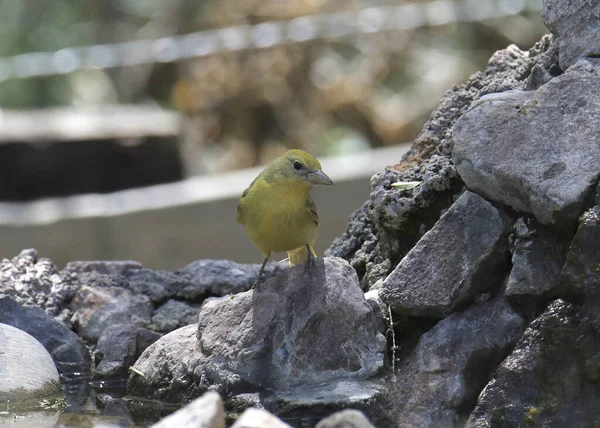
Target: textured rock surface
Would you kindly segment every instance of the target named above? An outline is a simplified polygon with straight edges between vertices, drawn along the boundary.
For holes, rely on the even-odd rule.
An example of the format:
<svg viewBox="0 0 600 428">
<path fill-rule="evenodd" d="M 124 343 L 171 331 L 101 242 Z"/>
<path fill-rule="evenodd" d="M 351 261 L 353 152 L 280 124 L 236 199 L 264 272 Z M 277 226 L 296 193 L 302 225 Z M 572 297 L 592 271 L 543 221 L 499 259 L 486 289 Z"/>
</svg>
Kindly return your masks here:
<svg viewBox="0 0 600 428">
<path fill-rule="evenodd" d="M 471 192 L 465 192 L 405 257 L 391 274 L 384 280 L 380 295 L 383 301 L 391 306 L 395 312 L 410 315 L 420 316 L 443 317 L 501 280 L 508 264 L 507 236 L 510 226 L 510 218 L 481 197 Z"/>
<path fill-rule="evenodd" d="M 413 353 L 399 369 L 397 385 L 396 414 L 397 428 L 454 426 L 461 416 L 473 406 L 482 387 L 487 383 L 490 374 L 501 361 L 507 351 L 519 338 L 525 326 L 524 320 L 511 309 L 503 297 L 499 297 L 492 301 L 452 315 L 442 320 L 428 332 L 422 335 Z"/>
<path fill-rule="evenodd" d="M 94 352 L 94 376 L 101 378 L 123 378 L 127 377 L 129 367 L 133 365 L 137 359 L 145 349 L 161 337 L 161 335 L 141 327 L 135 327 L 129 324 L 118 324 L 109 326 L 102 334 L 99 339 Z"/>
<path fill-rule="evenodd" d="M 0 301 L 0 322 L 17 328 L 28 333 L 40 342 L 51 355 L 60 373 L 79 372 L 86 370 L 89 366 L 89 359 L 83 341 L 72 331 L 38 307 L 23 307 L 9 297 L 2 297 Z"/>
<path fill-rule="evenodd" d="M 274 280 L 263 283 L 251 293 L 240 294 L 234 299 L 226 298 L 207 302 L 201 310 L 198 329 L 199 345 L 204 354 L 211 356 L 213 363 L 229 370 L 256 386 L 285 389 L 294 385 L 322 382 L 338 378 L 364 379 L 373 375 L 382 368 L 385 340 L 378 330 L 376 318 L 370 305 L 366 302 L 355 273 L 347 263 L 340 259 L 319 259 L 310 266 L 302 265 L 284 272 Z"/>
<path fill-rule="evenodd" d="M 557 280 L 565 260 L 570 238 L 560 234 L 540 224 L 532 218 L 520 218 L 515 224 L 514 234 L 515 238 L 512 260 L 513 265 L 506 289 L 506 295 L 512 301 L 524 303 L 532 298 L 543 298 L 554 290 L 557 285 Z"/>
<path fill-rule="evenodd" d="M 534 66 L 554 74 L 558 70 L 556 45 L 548 36 L 526 53 L 513 46 L 498 52 L 491 58 L 485 71 L 476 73 L 464 84 L 449 90 L 424 127 L 411 150 L 403 161 L 375 175 L 372 180 L 372 191 L 370 200 L 351 216 L 346 232 L 332 244 L 326 255 L 341 257 L 349 261 L 358 273 L 364 288 L 367 288 L 388 274 L 428 229 L 433 226 L 443 211 L 451 205 L 462 188 L 462 183 L 450 158 L 454 143 L 451 133 L 454 124 L 482 95 L 516 89 L 522 89 Z M 398 181 L 421 181 L 421 185 L 414 189 L 401 191 L 390 185 Z"/>
<path fill-rule="evenodd" d="M 50 355 L 38 341 L 28 334 L 14 327 L 4 324 L 0 324 L 0 382 L 0 400 L 3 404 L 4 410 L 17 408 L 21 410 L 39 408 L 41 400 L 50 400 L 62 397 L 62 393 L 60 388 L 58 372 Z"/>
<path fill-rule="evenodd" d="M 96 287 L 82 286 L 78 291 L 71 304 L 74 314 L 72 320 L 79 335 L 88 340 L 97 341 L 104 331 L 109 327 L 116 324 L 128 324 L 142 326 L 150 324 L 150 319 L 152 306 L 150 301 L 146 296 L 135 294 L 128 290 L 118 287 Z"/>
<path fill-rule="evenodd" d="M 370 422 L 368 418 L 361 412 L 356 410 L 348 409 L 336 413 L 320 421 L 315 428 L 375 428 Z"/>
<path fill-rule="evenodd" d="M 514 350 L 500 366 L 493 379 L 485 388 L 466 426 L 472 428 L 501 426 L 508 427 L 526 426 L 545 427 L 573 427 L 596 426 L 600 421 L 600 392 L 598 388 L 600 377 L 600 337 L 597 332 L 578 320 L 576 307 L 559 300 L 552 303 L 542 315 L 530 324 Z"/>
<path fill-rule="evenodd" d="M 291 428 L 291 426 L 285 423 L 265 410 L 253 408 L 250 408 L 244 412 L 231 428 Z"/>
<path fill-rule="evenodd" d="M 568 251 L 567 259 L 558 280 L 560 291 L 565 294 L 576 298 L 580 300 L 586 296 L 591 290 L 591 282 L 597 276 L 597 272 L 600 268 L 600 205 L 597 205 L 587 211 L 581 216 L 578 229 Z"/>
<path fill-rule="evenodd" d="M 151 428 L 225 428 L 225 421 L 223 403 L 221 397 L 216 392 L 207 392 L 184 407 L 153 425 Z"/>
<path fill-rule="evenodd" d="M 547 26 L 558 39 L 560 50 L 559 56 L 561 69 L 565 70 L 580 59 L 586 57 L 600 57 L 600 3 L 593 0 L 572 0 L 568 1 L 554 0 L 545 0 L 542 18 Z"/>
<path fill-rule="evenodd" d="M 271 398 L 270 405 L 283 412 L 306 405 L 316 398 L 317 385 L 338 379 L 359 380 L 374 376 L 383 366 L 385 339 L 378 330 L 378 320 L 371 306 L 367 303 L 359 286 L 357 276 L 347 263 L 339 259 L 317 259 L 314 263 L 289 269 L 263 283 L 252 291 L 209 301 L 202 307 L 197 328 L 198 338 L 194 335 L 194 326 L 185 327 L 165 336 L 147 349 L 134 366 L 146 376 L 131 375 L 128 384 L 130 394 L 178 402 L 198 394 L 210 387 L 223 393 L 225 397 L 245 392 L 255 392 L 267 387 L 282 392 Z M 322 393 L 320 406 L 348 403 L 360 388 L 360 383 L 354 383 L 352 388 L 332 387 L 336 392 Z M 359 400 L 373 397 L 379 390 L 371 388 L 355 397 Z M 300 384 L 307 387 L 293 395 L 290 391 Z"/>
<path fill-rule="evenodd" d="M 171 299 L 155 310 L 151 320 L 152 322 L 152 326 L 157 330 L 163 332 L 169 332 L 187 325 L 196 323 L 200 309 L 200 305 L 191 304 L 181 301 Z"/>
<path fill-rule="evenodd" d="M 32 249 L 22 250 L 19 255 L 11 260 L 6 259 L 0 260 L 0 297 L 7 296 L 11 297 L 17 302 L 24 305 L 38 306 L 54 317 L 63 310 L 65 302 L 69 301 L 77 290 L 77 286 L 70 283 L 65 277 L 61 275 L 56 265 L 46 258 L 39 258 L 36 250 Z"/>
<path fill-rule="evenodd" d="M 600 144 L 591 144 L 600 132 L 600 67 L 596 68 L 584 62 L 553 79 L 535 92 L 514 91 L 495 95 L 482 100 L 475 107 L 460 118 L 454 127 L 453 135 L 455 142 L 453 156 L 456 167 L 467 187 L 491 200 L 500 202 L 521 211 L 532 213 L 544 224 L 573 223 L 582 212 L 600 177 Z"/>
</svg>

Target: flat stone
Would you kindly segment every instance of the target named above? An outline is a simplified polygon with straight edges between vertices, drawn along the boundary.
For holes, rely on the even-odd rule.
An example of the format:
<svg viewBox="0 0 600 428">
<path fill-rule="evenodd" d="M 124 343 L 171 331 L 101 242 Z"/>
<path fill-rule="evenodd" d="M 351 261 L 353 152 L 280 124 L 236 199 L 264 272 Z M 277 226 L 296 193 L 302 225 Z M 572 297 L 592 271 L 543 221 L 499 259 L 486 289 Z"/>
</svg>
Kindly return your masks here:
<svg viewBox="0 0 600 428">
<path fill-rule="evenodd" d="M 399 428 L 431 428 L 456 426 L 462 413 L 474 405 L 478 395 L 505 354 L 519 339 L 525 327 L 525 322 L 508 304 L 501 295 L 492 301 L 470 308 L 460 313 L 455 313 L 437 323 L 431 330 L 422 335 L 414 351 L 399 368 L 397 377 L 395 405 L 392 411 Z"/>
<path fill-rule="evenodd" d="M 151 428 L 225 428 L 225 423 L 224 411 L 222 399 L 217 392 L 207 392 L 182 408 L 151 426 Z"/>
<path fill-rule="evenodd" d="M 486 428 L 496 426 L 512 427 L 527 426 L 556 428 L 569 426 L 576 427 L 594 426 L 600 419 L 600 392 L 597 385 L 600 380 L 600 349 L 597 331 L 578 319 L 576 306 L 557 300 L 550 304 L 544 313 L 531 323 L 509 356 L 505 359 L 481 394 L 477 405 L 468 419 L 467 428 Z"/>
<path fill-rule="evenodd" d="M 559 45 L 559 57 L 560 67 L 565 70 L 580 59 L 600 56 L 600 3 L 593 0 L 571 0 L 567 1 L 555 0 L 545 0 L 542 18 L 546 25 L 558 39 Z"/>
<path fill-rule="evenodd" d="M 383 301 L 391 306 L 394 312 L 413 316 L 444 317 L 480 293 L 485 291 L 497 283 L 503 276 L 508 264 L 507 236 L 510 225 L 510 218 L 480 196 L 471 192 L 465 192 L 440 219 L 431 230 L 427 232 L 384 281 L 380 294 Z"/>
<path fill-rule="evenodd" d="M 600 70 L 587 63 L 572 68 L 565 73 L 553 79 L 536 91 L 512 91 L 486 97 L 457 121 L 453 130 L 454 145 L 453 157 L 457 169 L 468 188 L 484 196 L 490 200 L 500 202 L 517 210 L 534 214 L 542 224 L 573 224 L 582 212 L 586 201 L 594 189 L 600 176 L 600 145 L 589 143 L 596 140 L 600 130 Z"/>
</svg>

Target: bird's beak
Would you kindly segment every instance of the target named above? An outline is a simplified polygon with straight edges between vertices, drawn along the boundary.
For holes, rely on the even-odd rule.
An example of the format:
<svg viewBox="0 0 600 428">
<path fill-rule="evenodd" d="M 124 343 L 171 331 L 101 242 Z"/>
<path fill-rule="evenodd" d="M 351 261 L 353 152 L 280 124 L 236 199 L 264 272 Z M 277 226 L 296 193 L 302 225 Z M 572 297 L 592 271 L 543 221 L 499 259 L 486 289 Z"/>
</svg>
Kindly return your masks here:
<svg viewBox="0 0 600 428">
<path fill-rule="evenodd" d="M 315 185 L 332 185 L 333 183 L 331 179 L 322 171 L 321 170 L 317 170 L 313 172 L 309 172 L 307 175 L 307 180 L 311 183 Z"/>
</svg>

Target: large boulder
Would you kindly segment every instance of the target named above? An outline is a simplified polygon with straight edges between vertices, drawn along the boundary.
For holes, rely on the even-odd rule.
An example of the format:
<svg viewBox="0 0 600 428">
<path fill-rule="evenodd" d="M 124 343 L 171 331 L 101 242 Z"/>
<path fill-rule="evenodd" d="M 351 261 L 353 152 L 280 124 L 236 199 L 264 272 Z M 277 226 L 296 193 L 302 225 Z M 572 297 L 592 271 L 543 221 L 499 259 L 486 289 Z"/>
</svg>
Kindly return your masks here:
<svg viewBox="0 0 600 428">
<path fill-rule="evenodd" d="M 177 402 L 196 396 L 209 388 L 219 390 L 226 399 L 241 392 L 263 391 L 282 392 L 277 399 L 271 400 L 272 406 L 281 406 L 282 401 L 288 400 L 287 410 L 295 405 L 301 406 L 321 395 L 321 407 L 330 399 L 339 404 L 345 394 L 362 402 L 366 400 L 365 395 L 355 394 L 361 384 L 357 383 L 351 388 L 337 388 L 337 394 L 320 394 L 315 391 L 326 383 L 341 380 L 358 382 L 375 376 L 383 368 L 385 345 L 385 339 L 378 329 L 378 318 L 361 291 L 356 274 L 346 261 L 335 259 L 318 259 L 282 272 L 276 277 L 259 284 L 254 290 L 206 302 L 200 311 L 198 327 L 188 326 L 167 335 L 149 347 L 135 364 L 135 369 L 145 375 L 131 374 L 127 388 L 131 394 Z M 381 391 L 371 387 L 368 392 L 376 395 Z M 292 393 L 296 387 L 304 389 L 296 394 Z M 286 400 L 284 393 L 291 394 Z"/>
<path fill-rule="evenodd" d="M 572 226 L 582 212 L 600 177 L 600 144 L 595 143 L 600 130 L 600 66 L 595 67 L 585 60 L 576 67 L 571 67 L 566 73 L 555 78 L 535 91 L 512 91 L 485 97 L 455 123 L 453 134 L 455 143 L 453 156 L 456 167 L 467 187 L 493 201 L 499 202 L 520 211 L 531 213 L 542 223 L 548 225 L 559 224 Z"/>
</svg>

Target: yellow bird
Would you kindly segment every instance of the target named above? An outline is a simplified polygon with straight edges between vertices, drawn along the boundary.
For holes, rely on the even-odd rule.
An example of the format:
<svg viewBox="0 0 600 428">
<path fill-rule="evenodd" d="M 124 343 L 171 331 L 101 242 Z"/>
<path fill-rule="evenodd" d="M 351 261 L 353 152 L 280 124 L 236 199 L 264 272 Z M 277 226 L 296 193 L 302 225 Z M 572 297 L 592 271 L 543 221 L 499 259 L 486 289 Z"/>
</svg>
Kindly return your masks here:
<svg viewBox="0 0 600 428">
<path fill-rule="evenodd" d="M 321 169 L 319 161 L 307 152 L 300 150 L 289 150 L 285 154 L 271 162 L 256 178 L 242 194 L 237 209 L 237 222 L 244 225 L 246 233 L 252 243 L 265 257 L 257 279 L 260 282 L 266 264 L 272 253 L 287 252 L 291 266 L 304 262 L 310 256 L 317 257 L 313 247 L 317 237 L 318 216 L 315 204 L 309 193 L 314 185 L 331 185 L 332 181 Z"/>
</svg>

